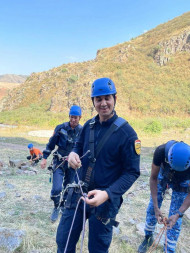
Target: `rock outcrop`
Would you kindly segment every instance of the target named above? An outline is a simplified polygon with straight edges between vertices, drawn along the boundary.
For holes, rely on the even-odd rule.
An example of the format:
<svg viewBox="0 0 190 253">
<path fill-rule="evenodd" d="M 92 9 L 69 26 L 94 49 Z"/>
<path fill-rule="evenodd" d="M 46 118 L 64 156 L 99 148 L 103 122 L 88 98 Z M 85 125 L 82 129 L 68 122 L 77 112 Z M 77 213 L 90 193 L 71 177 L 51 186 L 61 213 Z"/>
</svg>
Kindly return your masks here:
<svg viewBox="0 0 190 253">
<path fill-rule="evenodd" d="M 177 36 L 172 37 L 170 40 L 160 42 L 157 47 L 154 48 L 152 52 L 155 60 L 160 66 L 166 65 L 167 63 L 170 59 L 170 57 L 178 52 L 187 51 L 185 52 L 190 52 L 190 29 L 189 31 L 185 31 L 181 34 Z"/>
</svg>

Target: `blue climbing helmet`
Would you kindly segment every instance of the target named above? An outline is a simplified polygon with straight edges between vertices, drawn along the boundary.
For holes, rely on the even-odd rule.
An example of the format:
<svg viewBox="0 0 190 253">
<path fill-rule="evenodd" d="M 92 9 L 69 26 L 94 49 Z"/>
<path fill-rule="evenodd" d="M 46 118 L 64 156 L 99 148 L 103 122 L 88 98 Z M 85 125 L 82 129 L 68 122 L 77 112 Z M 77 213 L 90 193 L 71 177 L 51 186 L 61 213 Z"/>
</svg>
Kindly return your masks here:
<svg viewBox="0 0 190 253">
<path fill-rule="evenodd" d="M 178 142 L 174 140 L 171 140 L 167 142 L 165 146 L 165 158 L 168 163 L 168 153 L 170 148 L 176 143 Z"/>
<path fill-rule="evenodd" d="M 116 94 L 117 93 L 114 82 L 110 79 L 108 78 L 101 78 L 96 80 L 92 83 L 91 94 L 91 98 L 99 96 Z"/>
<path fill-rule="evenodd" d="M 190 166 L 190 146 L 187 144 L 183 142 L 175 142 L 170 148 L 168 152 L 168 161 L 172 169 L 178 171 L 183 171 L 187 170 Z"/>
<path fill-rule="evenodd" d="M 28 145 L 28 149 L 33 148 L 33 144 L 31 143 L 29 144 Z"/>
<path fill-rule="evenodd" d="M 74 105 L 72 106 L 71 106 L 69 114 L 69 116 L 81 116 L 82 115 L 82 111 L 80 106 Z"/>
</svg>

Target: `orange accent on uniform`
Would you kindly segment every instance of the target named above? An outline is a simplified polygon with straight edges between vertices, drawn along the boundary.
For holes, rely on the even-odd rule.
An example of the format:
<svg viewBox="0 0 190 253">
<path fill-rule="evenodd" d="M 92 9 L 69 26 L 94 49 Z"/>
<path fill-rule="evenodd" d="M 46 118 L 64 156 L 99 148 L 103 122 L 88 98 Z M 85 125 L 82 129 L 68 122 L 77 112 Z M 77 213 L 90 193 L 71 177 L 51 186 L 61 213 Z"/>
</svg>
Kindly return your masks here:
<svg viewBox="0 0 190 253">
<path fill-rule="evenodd" d="M 32 156 L 35 154 L 36 156 L 41 155 L 43 155 L 41 151 L 39 149 L 35 148 L 32 149 L 34 150 L 30 150 L 31 157 Z"/>
</svg>

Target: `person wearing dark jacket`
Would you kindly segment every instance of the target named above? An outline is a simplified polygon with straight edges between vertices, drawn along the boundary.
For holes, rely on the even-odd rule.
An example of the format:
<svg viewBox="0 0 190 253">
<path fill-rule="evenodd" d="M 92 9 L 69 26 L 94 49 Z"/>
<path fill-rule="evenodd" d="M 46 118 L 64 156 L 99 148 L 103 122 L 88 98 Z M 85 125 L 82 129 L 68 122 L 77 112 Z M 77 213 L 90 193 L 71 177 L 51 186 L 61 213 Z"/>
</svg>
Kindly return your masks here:
<svg viewBox="0 0 190 253">
<path fill-rule="evenodd" d="M 89 237 L 88 248 L 90 253 L 107 253 L 112 239 L 112 226 L 117 226 L 118 222 L 115 219 L 120 207 L 122 203 L 122 196 L 133 184 L 140 175 L 139 165 L 140 159 L 140 142 L 134 129 L 123 119 L 118 117 L 114 109 L 116 101 L 116 90 L 115 85 L 111 79 L 107 78 L 99 78 L 92 85 L 91 97 L 94 106 L 98 114 L 95 118 L 87 121 L 82 129 L 80 137 L 69 156 L 68 161 L 70 166 L 75 169 L 82 167 L 78 170 L 80 181 L 83 186 L 83 191 L 88 195 L 82 198 L 86 203 L 85 215 L 89 222 Z M 77 202 L 81 195 L 75 184 L 69 191 L 66 199 L 65 206 L 57 231 L 56 241 L 58 246 L 57 253 L 74 253 L 76 249 L 76 245 L 79 239 L 83 224 L 83 203 L 80 202 L 68 243 L 67 241 L 74 213 L 76 208 Z M 76 177 L 75 181 L 78 182 Z"/>
<path fill-rule="evenodd" d="M 50 218 L 53 223 L 57 220 L 60 210 L 59 204 L 61 192 L 66 185 L 72 182 L 75 171 L 71 168 L 68 168 L 68 164 L 67 161 L 63 162 L 63 158 L 69 155 L 73 147 L 73 146 L 80 134 L 82 127 L 79 123 L 81 116 L 82 112 L 80 106 L 74 105 L 70 108 L 69 117 L 70 121 L 59 125 L 55 128 L 53 136 L 50 138 L 45 150 L 43 152 L 43 159 L 41 163 L 41 168 L 45 168 L 47 165 L 47 158 L 55 148 L 57 145 L 57 150 L 53 154 L 53 164 L 52 168 L 53 172 L 53 178 L 51 194 L 51 198 L 54 202 L 54 207 Z M 64 185 L 62 184 L 64 180 Z"/>
<path fill-rule="evenodd" d="M 174 253 L 176 248 L 177 241 L 179 237 L 181 229 L 182 219 L 184 212 L 189 208 L 190 204 L 190 146 L 183 142 L 179 142 L 172 140 L 164 144 L 157 147 L 154 153 L 151 173 L 150 182 L 151 198 L 147 210 L 146 220 L 145 227 L 145 237 L 138 249 L 138 253 L 143 253 L 147 252 L 147 249 L 152 245 L 153 241 L 153 234 L 155 229 L 156 223 L 163 223 L 163 215 L 161 210 L 160 210 L 165 192 L 167 189 L 172 188 L 172 195 L 169 214 L 169 218 L 167 220 L 168 227 L 167 232 L 167 249 L 164 245 L 164 252 L 170 253 Z"/>
</svg>

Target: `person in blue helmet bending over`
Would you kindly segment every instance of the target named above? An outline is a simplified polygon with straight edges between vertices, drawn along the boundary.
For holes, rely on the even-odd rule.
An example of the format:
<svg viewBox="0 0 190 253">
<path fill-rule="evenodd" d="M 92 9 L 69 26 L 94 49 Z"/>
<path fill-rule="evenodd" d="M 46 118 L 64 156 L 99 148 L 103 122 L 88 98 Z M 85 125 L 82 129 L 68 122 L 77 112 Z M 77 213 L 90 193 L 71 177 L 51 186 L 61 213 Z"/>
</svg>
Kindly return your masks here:
<svg viewBox="0 0 190 253">
<path fill-rule="evenodd" d="M 69 169 L 67 161 L 63 162 L 63 157 L 68 156 L 72 149 L 74 144 L 79 136 L 82 126 L 78 123 L 81 118 L 82 112 L 80 107 L 76 105 L 72 105 L 70 109 L 69 116 L 69 121 L 59 125 L 55 128 L 53 136 L 50 138 L 45 150 L 43 152 L 43 159 L 41 163 L 41 168 L 45 168 L 47 165 L 47 160 L 46 160 L 51 153 L 57 145 L 57 150 L 53 153 L 53 167 L 52 165 L 53 175 L 51 197 L 54 203 L 54 207 L 50 218 L 53 223 L 57 220 L 60 210 L 59 203 L 60 199 L 60 195 L 62 191 L 63 179 L 65 188 L 68 183 L 71 183 L 75 172 L 73 169 Z"/>
<path fill-rule="evenodd" d="M 66 199 L 65 206 L 57 231 L 56 241 L 58 246 L 57 253 L 74 253 L 76 249 L 76 245 L 79 239 L 83 224 L 83 217 L 89 220 L 89 237 L 88 248 L 90 253 L 107 253 L 112 239 L 112 226 L 117 226 L 118 222 L 115 219 L 120 207 L 122 203 L 122 195 L 130 188 L 140 175 L 139 165 L 140 159 L 140 142 L 134 129 L 122 118 L 118 117 L 114 109 L 116 102 L 116 89 L 113 81 L 108 78 L 101 78 L 94 81 L 92 85 L 91 94 L 92 102 L 98 114 L 94 118 L 87 121 L 83 127 L 81 134 L 74 148 L 70 154 L 68 160 L 70 166 L 75 169 L 82 167 L 78 170 L 80 181 L 80 185 L 82 185 L 83 192 L 87 194 L 87 198 L 82 198 L 86 202 L 86 206 L 85 210 L 83 200 L 80 202 L 70 236 L 70 240 L 67 242 L 72 221 L 78 200 L 82 194 L 78 187 L 74 185 L 69 191 Z M 83 216 L 83 211 L 85 211 L 85 216 Z"/>
<path fill-rule="evenodd" d="M 157 147 L 154 153 L 151 173 L 150 182 L 151 198 L 147 210 L 146 220 L 145 227 L 145 236 L 144 240 L 139 247 L 138 250 L 139 253 L 143 253 L 147 252 L 148 247 L 152 246 L 153 240 L 153 234 L 155 229 L 156 223 L 163 223 L 163 215 L 160 209 L 162 204 L 163 199 L 166 189 L 172 188 L 172 195 L 169 214 L 169 218 L 167 220 L 168 227 L 167 234 L 167 250 L 165 245 L 163 250 L 168 253 L 172 253 L 175 252 L 177 241 L 178 240 L 181 228 L 183 213 L 189 208 L 190 204 L 190 146 L 183 142 L 179 142 L 172 140 L 164 144 Z"/>
</svg>

